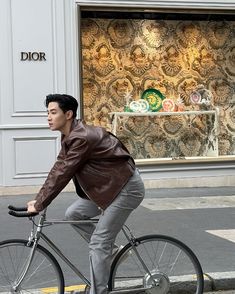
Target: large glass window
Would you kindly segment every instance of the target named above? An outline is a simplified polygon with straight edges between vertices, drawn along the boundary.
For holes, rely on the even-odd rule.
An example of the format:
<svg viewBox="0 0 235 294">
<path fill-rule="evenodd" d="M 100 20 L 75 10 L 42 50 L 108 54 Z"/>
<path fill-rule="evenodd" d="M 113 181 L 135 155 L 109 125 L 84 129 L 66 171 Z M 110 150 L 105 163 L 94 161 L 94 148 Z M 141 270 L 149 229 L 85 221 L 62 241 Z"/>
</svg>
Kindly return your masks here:
<svg viewBox="0 0 235 294">
<path fill-rule="evenodd" d="M 122 139 L 136 159 L 184 157 L 206 157 L 235 156 L 235 22 L 234 15 L 221 13 L 211 14 L 140 12 L 81 11 L 81 24 L 83 103 L 83 115 L 87 122 L 115 130 L 117 136 Z M 128 112 L 140 106 L 131 101 L 147 100 L 150 110 L 142 116 L 142 112 Z M 151 102 L 151 93 L 161 94 L 161 108 L 157 109 L 158 104 Z M 114 112 L 118 113 L 126 111 L 126 115 L 114 117 Z M 150 96 L 146 98 L 142 95 L 147 89 Z"/>
</svg>

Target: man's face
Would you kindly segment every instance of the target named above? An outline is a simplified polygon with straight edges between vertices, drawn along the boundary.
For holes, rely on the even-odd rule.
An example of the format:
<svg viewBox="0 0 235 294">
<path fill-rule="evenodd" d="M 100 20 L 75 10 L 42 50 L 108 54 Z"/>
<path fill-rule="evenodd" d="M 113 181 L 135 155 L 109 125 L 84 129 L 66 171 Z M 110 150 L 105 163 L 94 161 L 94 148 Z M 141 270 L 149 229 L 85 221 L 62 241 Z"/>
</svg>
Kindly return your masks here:
<svg viewBox="0 0 235 294">
<path fill-rule="evenodd" d="M 68 122 L 66 113 L 63 112 L 59 106 L 57 102 L 50 102 L 48 106 L 47 112 L 48 114 L 48 122 L 49 126 L 52 131 L 59 131 L 63 132 L 64 128 L 65 129 L 67 122 Z"/>
</svg>

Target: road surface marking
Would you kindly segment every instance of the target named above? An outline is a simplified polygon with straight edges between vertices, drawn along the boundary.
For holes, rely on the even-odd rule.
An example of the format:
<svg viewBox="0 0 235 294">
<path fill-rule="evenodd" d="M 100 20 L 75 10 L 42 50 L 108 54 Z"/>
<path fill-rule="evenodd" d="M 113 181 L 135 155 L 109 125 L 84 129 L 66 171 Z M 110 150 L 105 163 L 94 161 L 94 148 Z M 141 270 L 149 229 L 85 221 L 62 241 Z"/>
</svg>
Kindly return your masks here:
<svg viewBox="0 0 235 294">
<path fill-rule="evenodd" d="M 85 285 L 74 285 L 70 286 L 66 286 L 64 289 L 65 294 L 67 292 L 72 292 L 81 291 L 85 289 Z M 52 293 L 58 293 L 58 287 L 47 287 L 49 288 L 45 288 L 41 289 L 41 293 L 47 293 L 45 294 Z"/>
<path fill-rule="evenodd" d="M 189 197 L 167 198 L 145 198 L 141 204 L 142 206 L 151 210 L 157 211 L 158 210 L 171 210 L 194 209 L 217 208 L 235 207 L 235 196 L 206 196 L 200 197 L 196 196 L 198 197 Z"/>
<path fill-rule="evenodd" d="M 234 243 L 235 243 L 235 229 L 232 229 L 228 230 L 207 230 L 206 232 L 216 236 L 230 241 Z"/>
</svg>

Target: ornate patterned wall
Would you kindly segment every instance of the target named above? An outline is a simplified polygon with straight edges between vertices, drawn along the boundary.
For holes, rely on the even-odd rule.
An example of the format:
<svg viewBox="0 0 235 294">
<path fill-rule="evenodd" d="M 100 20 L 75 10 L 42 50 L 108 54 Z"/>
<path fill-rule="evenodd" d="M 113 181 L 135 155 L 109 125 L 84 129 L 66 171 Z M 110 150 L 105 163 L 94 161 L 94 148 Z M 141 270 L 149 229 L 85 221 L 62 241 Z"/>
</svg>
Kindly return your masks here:
<svg viewBox="0 0 235 294">
<path fill-rule="evenodd" d="M 87 122 L 110 128 L 110 112 L 123 110 L 126 103 L 126 93 L 130 93 L 133 101 L 139 99 L 143 91 L 149 88 L 155 88 L 159 90 L 168 98 L 176 99 L 180 96 L 184 101 L 187 111 L 193 108 L 190 102 L 190 94 L 198 85 L 202 84 L 213 93 L 213 106 L 219 108 L 218 142 L 219 142 L 219 155 L 235 155 L 235 21 L 199 21 L 132 19 L 113 19 L 83 18 L 81 27 L 82 41 L 83 75 L 83 97 L 84 117 Z M 135 158 L 152 158 L 182 156 L 205 156 L 210 148 L 214 148 L 210 143 L 210 135 L 213 130 L 214 118 L 208 115 L 192 119 L 187 116 L 179 116 L 155 118 L 134 118 L 124 119 L 120 122 L 117 135 L 122 138 Z"/>
</svg>

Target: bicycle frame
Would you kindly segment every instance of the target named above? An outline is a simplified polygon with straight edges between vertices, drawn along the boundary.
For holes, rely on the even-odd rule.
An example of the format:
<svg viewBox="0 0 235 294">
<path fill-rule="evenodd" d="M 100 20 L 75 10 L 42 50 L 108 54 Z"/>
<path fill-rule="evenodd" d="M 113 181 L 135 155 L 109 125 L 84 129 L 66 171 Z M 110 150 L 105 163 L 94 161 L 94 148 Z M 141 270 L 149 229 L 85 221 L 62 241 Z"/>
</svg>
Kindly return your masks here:
<svg viewBox="0 0 235 294">
<path fill-rule="evenodd" d="M 29 245 L 33 244 L 31 253 L 29 259 L 23 272 L 16 283 L 13 289 L 17 289 L 27 273 L 34 255 L 34 252 L 40 239 L 44 240 L 45 243 L 66 263 L 77 276 L 79 276 L 84 283 L 89 286 L 92 284 L 90 282 L 83 274 L 64 254 L 42 231 L 43 227 L 58 224 L 68 224 L 72 225 L 79 224 L 98 223 L 98 219 L 81 220 L 76 221 L 64 220 L 47 220 L 46 217 L 46 209 L 40 216 L 37 227 L 36 232 L 33 227 L 30 234 L 28 243 Z M 122 230 L 128 242 L 132 245 L 132 249 L 135 253 L 137 257 L 140 261 L 143 267 L 149 274 L 151 278 L 154 285 L 158 284 L 152 276 L 151 272 L 149 270 L 139 254 L 135 246 L 136 242 L 136 239 L 131 231 L 128 226 L 124 225 Z M 131 293 L 124 290 L 120 293 Z M 109 293 L 117 293 L 117 291 L 112 291 Z M 145 289 L 140 289 L 141 292 Z"/>
<path fill-rule="evenodd" d="M 164 294 L 168 292 L 172 286 L 173 293 L 180 293 L 186 289 L 198 294 L 203 293 L 203 272 L 200 264 L 196 256 L 188 246 L 175 238 L 169 236 L 154 234 L 135 237 L 128 226 L 124 225 L 121 230 L 128 242 L 118 253 L 114 259 L 110 269 L 110 276 L 107 286 L 109 290 L 109 294 L 133 293 L 131 294 L 144 293 L 155 293 Z M 27 217 L 32 221 L 32 226 L 28 241 L 19 239 L 6 240 L 2 241 L 0 247 L 2 251 L 1 255 L 3 267 L 1 269 L 5 282 L 1 284 L 4 294 L 5 289 L 9 286 L 11 292 L 20 292 L 23 287 L 31 289 L 31 285 L 38 285 L 38 276 L 33 275 L 39 269 L 39 281 L 43 281 L 44 285 L 51 285 L 51 281 L 57 280 L 58 285 L 58 289 L 63 290 L 64 284 L 63 272 L 54 255 L 53 252 L 61 258 L 68 266 L 88 287 L 92 284 L 83 274 L 65 255 L 42 231 L 44 227 L 56 224 L 64 224 L 77 225 L 97 223 L 100 219 L 92 219 L 72 221 L 70 220 L 46 219 L 46 209 L 34 220 L 35 214 L 27 214 L 27 207 L 16 207 L 9 205 L 9 214 L 16 217 Z M 56 278 L 51 280 L 51 276 L 45 277 L 44 268 L 48 268 L 53 266 L 52 276 Z M 23 248 L 23 254 L 19 254 L 19 261 L 17 257 L 19 245 L 28 248 L 26 254 Z M 44 247 L 39 244 L 41 237 L 48 246 Z M 134 272 L 126 276 L 125 271 L 132 271 L 132 265 Z M 36 259 L 36 254 L 39 249 L 39 251 Z M 125 261 L 127 257 L 131 258 Z M 182 258 L 178 259 L 181 254 Z"/>
</svg>

